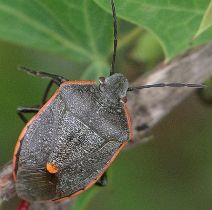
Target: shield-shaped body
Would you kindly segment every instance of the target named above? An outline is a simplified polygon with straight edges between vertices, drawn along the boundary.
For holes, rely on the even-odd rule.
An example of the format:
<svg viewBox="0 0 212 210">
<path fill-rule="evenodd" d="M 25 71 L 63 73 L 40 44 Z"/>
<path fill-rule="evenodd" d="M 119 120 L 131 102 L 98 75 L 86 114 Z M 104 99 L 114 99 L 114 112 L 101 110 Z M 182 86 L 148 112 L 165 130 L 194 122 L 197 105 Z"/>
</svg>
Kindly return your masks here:
<svg viewBox="0 0 212 210">
<path fill-rule="evenodd" d="M 130 119 L 127 110 L 126 105 L 120 102 L 115 104 L 109 102 L 102 96 L 98 85 L 93 81 L 65 81 L 45 105 L 41 109 L 29 122 L 25 127 L 20 135 L 15 149 L 13 165 L 14 167 L 14 175 L 16 178 L 16 189 L 19 196 L 24 199 L 30 201 L 57 200 L 65 197 L 77 195 L 78 194 L 94 184 L 98 180 L 120 151 L 127 143 L 130 138 Z M 46 163 L 54 163 L 59 169 L 58 173 L 50 174 L 46 168 Z"/>
</svg>

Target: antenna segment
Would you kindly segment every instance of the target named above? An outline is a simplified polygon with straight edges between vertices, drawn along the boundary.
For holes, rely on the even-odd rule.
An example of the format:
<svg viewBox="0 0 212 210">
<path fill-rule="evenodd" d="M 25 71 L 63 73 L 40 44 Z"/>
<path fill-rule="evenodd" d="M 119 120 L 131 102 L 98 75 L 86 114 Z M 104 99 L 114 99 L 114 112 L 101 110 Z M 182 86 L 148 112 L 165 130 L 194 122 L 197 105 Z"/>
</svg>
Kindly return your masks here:
<svg viewBox="0 0 212 210">
<path fill-rule="evenodd" d="M 181 83 L 157 83 L 158 84 L 143 85 L 135 87 L 129 87 L 128 90 L 129 91 L 139 90 L 142 89 L 156 87 L 182 87 L 197 88 L 204 88 L 205 86 L 206 85 L 196 84 L 191 84 L 187 83 L 189 84 Z"/>
<path fill-rule="evenodd" d="M 111 5 L 113 18 L 113 22 L 114 36 L 114 44 L 113 48 L 114 47 L 113 51 L 112 64 L 111 62 L 110 76 L 114 74 L 115 72 L 114 68 L 115 68 L 116 51 L 117 49 L 117 23 L 116 10 L 114 2 L 114 0 L 111 0 Z"/>
</svg>

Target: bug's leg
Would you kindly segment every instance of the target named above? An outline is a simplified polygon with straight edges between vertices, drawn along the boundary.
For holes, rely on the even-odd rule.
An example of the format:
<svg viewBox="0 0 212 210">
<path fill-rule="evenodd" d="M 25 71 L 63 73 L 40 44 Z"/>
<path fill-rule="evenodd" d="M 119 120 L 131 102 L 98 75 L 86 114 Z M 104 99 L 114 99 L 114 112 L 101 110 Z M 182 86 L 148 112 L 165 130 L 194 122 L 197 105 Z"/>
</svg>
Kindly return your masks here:
<svg viewBox="0 0 212 210">
<path fill-rule="evenodd" d="M 26 123 L 28 122 L 27 118 L 23 115 L 26 113 L 36 113 L 40 110 L 39 109 L 38 107 L 18 107 L 17 109 L 17 113 L 23 122 Z"/>
<path fill-rule="evenodd" d="M 46 88 L 41 100 L 41 106 L 44 105 L 46 101 L 50 90 L 54 82 L 55 81 L 51 80 L 50 81 Z"/>
<path fill-rule="evenodd" d="M 42 78 L 49 78 L 51 79 L 48 85 L 47 86 L 45 91 L 41 100 L 41 104 L 40 106 L 26 107 L 18 107 L 17 109 L 17 113 L 21 119 L 24 123 L 28 123 L 26 122 L 28 121 L 24 115 L 26 113 L 36 113 L 40 110 L 39 109 L 38 107 L 42 106 L 46 101 L 48 96 L 48 94 L 51 88 L 54 83 L 59 86 L 63 81 L 65 81 L 67 80 L 62 77 L 57 75 L 55 75 L 43 72 L 35 71 L 25 67 L 19 67 L 19 69 L 28 73 L 32 75 L 41 77 Z"/>
<path fill-rule="evenodd" d="M 96 183 L 96 185 L 101 186 L 106 186 L 108 182 L 107 177 L 106 171 L 99 179 Z"/>
<path fill-rule="evenodd" d="M 48 73 L 40 71 L 36 71 L 27 67 L 21 66 L 19 67 L 18 68 L 18 69 L 27 73 L 31 75 L 36 76 L 43 78 L 51 79 L 56 85 L 60 86 L 61 83 L 65 81 L 67 81 L 67 79 L 65 79 L 65 78 L 61 76 Z"/>
</svg>

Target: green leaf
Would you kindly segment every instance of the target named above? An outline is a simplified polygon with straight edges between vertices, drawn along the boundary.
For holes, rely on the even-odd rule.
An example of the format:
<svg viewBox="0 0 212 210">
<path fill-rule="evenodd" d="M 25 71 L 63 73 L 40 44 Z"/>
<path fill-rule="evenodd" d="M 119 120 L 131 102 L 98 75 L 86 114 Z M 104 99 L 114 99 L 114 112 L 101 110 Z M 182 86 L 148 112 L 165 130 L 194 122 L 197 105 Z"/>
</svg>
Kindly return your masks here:
<svg viewBox="0 0 212 210">
<path fill-rule="evenodd" d="M 165 53 L 167 59 L 170 59 L 179 54 L 184 52 L 185 50 L 189 48 L 193 36 L 196 32 L 203 15 L 209 3 L 209 0 L 177 0 L 159 0 L 161 1 L 155 0 L 116 0 L 117 15 L 121 18 L 137 25 L 144 27 L 152 32 L 156 35 L 162 46 Z M 106 10 L 111 11 L 110 6 L 106 0 L 94 0 L 97 4 Z M 212 34 L 210 34 L 210 39 L 212 39 Z"/>
<path fill-rule="evenodd" d="M 101 60 L 106 60 L 112 45 L 112 35 L 111 16 L 103 11 L 91 0 L 44 0 L 0 0 L 0 39 L 15 43 L 16 44 L 56 53 L 81 62 L 91 62 Z"/>
<path fill-rule="evenodd" d="M 103 63 L 99 62 L 95 62 L 93 63 L 89 66 L 88 67 L 85 71 L 83 75 L 82 74 L 81 79 L 85 79 L 98 80 L 99 77 L 102 76 L 108 76 L 110 69 L 108 65 L 108 64 L 101 62 Z"/>
<path fill-rule="evenodd" d="M 212 27 L 209 27 L 208 29 L 203 32 L 205 33 L 201 33 L 196 39 L 194 39 L 193 45 L 195 46 L 200 44 L 204 44 L 208 42 L 211 42 L 212 40 Z"/>
<path fill-rule="evenodd" d="M 132 52 L 132 55 L 131 55 L 136 61 L 145 63 L 146 70 L 149 70 L 153 68 L 164 56 L 161 46 L 158 42 L 158 41 L 152 33 L 148 33 L 148 32 L 142 35 L 138 40 L 135 47 Z"/>
<path fill-rule="evenodd" d="M 212 26 L 212 1 L 211 1 L 204 15 L 199 28 L 195 35 L 195 37 L 199 36 L 201 34 L 211 26 Z"/>
</svg>

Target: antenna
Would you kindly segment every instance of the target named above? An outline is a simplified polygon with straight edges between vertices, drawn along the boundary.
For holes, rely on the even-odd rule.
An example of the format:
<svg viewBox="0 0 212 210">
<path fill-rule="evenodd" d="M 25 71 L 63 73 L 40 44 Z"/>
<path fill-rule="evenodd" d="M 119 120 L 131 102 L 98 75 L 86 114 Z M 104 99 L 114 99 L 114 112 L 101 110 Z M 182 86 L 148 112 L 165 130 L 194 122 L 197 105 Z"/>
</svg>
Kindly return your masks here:
<svg viewBox="0 0 212 210">
<path fill-rule="evenodd" d="M 110 72 L 110 76 L 114 74 L 115 72 L 115 62 L 116 58 L 117 44 L 118 40 L 117 39 L 117 32 L 118 34 L 117 25 L 117 21 L 116 10 L 114 0 L 111 0 L 111 5 L 113 20 L 113 29 L 114 33 L 113 48 L 113 53 L 111 67 Z M 131 91 L 148 88 L 157 87 L 181 87 L 198 88 L 202 88 L 206 86 L 204 85 L 194 84 L 176 83 L 156 83 L 158 84 L 143 85 L 135 87 L 129 87 L 127 91 Z"/>
<path fill-rule="evenodd" d="M 114 35 L 114 39 L 113 54 L 111 66 L 110 72 L 110 76 L 114 74 L 116 72 L 114 71 L 115 65 L 116 54 L 117 46 L 117 23 L 116 10 L 114 0 L 111 0 L 111 4 L 113 19 L 113 25 Z"/>
<path fill-rule="evenodd" d="M 204 88 L 205 86 L 206 85 L 197 84 L 187 83 L 189 84 L 181 83 L 156 83 L 158 84 L 143 85 L 135 87 L 129 87 L 128 90 L 129 91 L 139 90 L 142 89 L 156 87 L 182 87 L 197 88 Z"/>
</svg>

